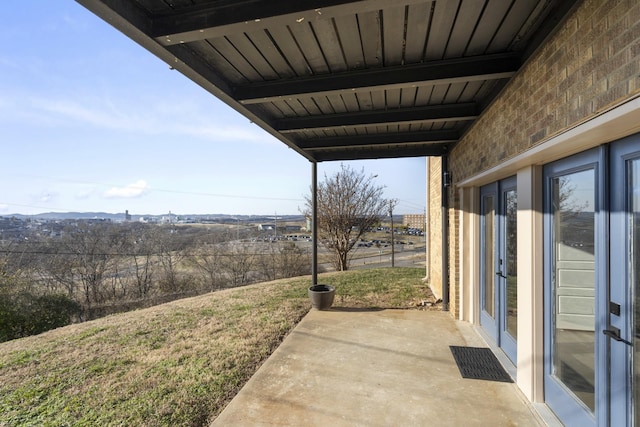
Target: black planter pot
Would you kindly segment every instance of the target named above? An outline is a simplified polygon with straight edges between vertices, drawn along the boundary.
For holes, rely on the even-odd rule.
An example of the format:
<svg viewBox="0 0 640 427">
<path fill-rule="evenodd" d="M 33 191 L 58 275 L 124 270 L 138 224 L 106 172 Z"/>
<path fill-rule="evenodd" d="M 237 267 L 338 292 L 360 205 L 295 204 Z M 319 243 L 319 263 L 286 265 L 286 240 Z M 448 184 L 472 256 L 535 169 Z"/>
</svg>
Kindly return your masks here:
<svg viewBox="0 0 640 427">
<path fill-rule="evenodd" d="M 317 284 L 309 287 L 308 293 L 310 298 L 312 307 L 318 310 L 327 310 L 332 306 L 334 298 L 335 292 L 335 287 L 330 285 Z"/>
</svg>

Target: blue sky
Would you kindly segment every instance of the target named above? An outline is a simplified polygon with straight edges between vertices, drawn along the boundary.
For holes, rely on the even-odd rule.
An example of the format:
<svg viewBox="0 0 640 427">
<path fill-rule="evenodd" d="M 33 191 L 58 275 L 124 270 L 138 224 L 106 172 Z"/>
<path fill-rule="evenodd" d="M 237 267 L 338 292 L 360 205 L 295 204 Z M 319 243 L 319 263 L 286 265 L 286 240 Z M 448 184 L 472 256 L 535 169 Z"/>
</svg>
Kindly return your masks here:
<svg viewBox="0 0 640 427">
<path fill-rule="evenodd" d="M 309 162 L 141 47 L 73 1 L 21 0 L 0 2 L 0 129 L 1 133 L 0 216 L 16 213 L 30 214 L 53 211 L 99 211 L 117 213 L 127 210 L 133 214 L 163 214 L 169 211 L 180 214 L 224 213 L 229 214 L 298 214 L 311 184 L 311 166 Z M 377 176 L 376 181 L 385 188 L 385 197 L 398 199 L 397 213 L 422 213 L 425 205 L 425 158 L 346 162 L 352 167 Z M 340 162 L 323 162 L 318 165 L 319 180 L 340 170 Z"/>
</svg>

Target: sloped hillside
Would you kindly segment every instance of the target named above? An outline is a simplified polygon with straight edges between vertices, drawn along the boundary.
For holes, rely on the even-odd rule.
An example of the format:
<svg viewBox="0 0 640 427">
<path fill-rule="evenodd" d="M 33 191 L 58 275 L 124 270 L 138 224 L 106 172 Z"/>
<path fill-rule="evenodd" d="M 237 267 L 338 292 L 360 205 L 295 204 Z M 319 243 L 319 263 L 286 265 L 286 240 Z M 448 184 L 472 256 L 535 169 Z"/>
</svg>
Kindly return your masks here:
<svg viewBox="0 0 640 427">
<path fill-rule="evenodd" d="M 62 328 L 39 335 L 0 344 L 0 426 L 118 425 L 137 426 L 204 426 L 217 415 L 310 308 L 306 293 L 311 278 L 304 277 L 264 283 L 222 291 Z M 321 276 L 321 281 L 338 286 L 335 306 L 358 307 L 410 308 L 426 298 L 428 290 L 421 281 L 423 269 L 396 268 L 332 273 Z"/>
</svg>

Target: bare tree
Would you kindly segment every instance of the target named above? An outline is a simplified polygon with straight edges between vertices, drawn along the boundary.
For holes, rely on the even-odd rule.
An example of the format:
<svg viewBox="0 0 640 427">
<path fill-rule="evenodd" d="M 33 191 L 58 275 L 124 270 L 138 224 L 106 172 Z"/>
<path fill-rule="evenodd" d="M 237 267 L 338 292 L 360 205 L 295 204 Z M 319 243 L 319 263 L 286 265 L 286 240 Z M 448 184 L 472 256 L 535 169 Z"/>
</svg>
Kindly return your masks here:
<svg viewBox="0 0 640 427">
<path fill-rule="evenodd" d="M 180 239 L 175 228 L 171 227 L 162 227 L 155 230 L 153 237 L 157 255 L 162 274 L 160 281 L 160 286 L 165 293 L 178 293 L 185 290 L 186 281 L 180 271 L 180 267 L 185 255 L 185 242 Z"/>
<path fill-rule="evenodd" d="M 230 282 L 230 286 L 236 287 L 245 285 L 251 283 L 251 273 L 254 266 L 254 256 L 250 251 L 249 245 L 243 244 L 228 242 L 222 245 L 223 254 L 221 258 L 221 262 L 220 269 L 227 277 Z"/>
<path fill-rule="evenodd" d="M 72 254 L 62 252 L 61 245 L 50 242 L 50 245 L 43 257 L 41 262 L 38 267 L 41 279 L 51 290 L 64 289 L 69 297 L 82 302 L 82 297 L 79 293 L 79 276 L 76 272 L 74 258 Z"/>
<path fill-rule="evenodd" d="M 74 227 L 67 227 L 64 236 L 61 241 L 61 251 L 68 269 L 70 270 L 64 279 L 67 282 L 74 282 L 79 279 L 83 293 L 82 304 L 87 308 L 103 302 L 103 280 L 107 274 L 110 258 L 108 251 L 110 246 L 108 241 L 110 236 L 107 232 L 107 227 L 102 224 L 97 225 L 81 223 Z M 64 276 L 64 272 L 56 271 Z"/>
<path fill-rule="evenodd" d="M 262 250 L 256 257 L 256 262 L 261 278 L 268 281 L 284 278 L 299 276 L 309 274 L 311 270 L 311 263 L 310 254 L 306 251 L 299 247 L 293 242 L 275 242 L 267 245 L 266 250 Z"/>
<path fill-rule="evenodd" d="M 283 278 L 300 276 L 303 275 L 310 274 L 311 270 L 311 263 L 310 254 L 291 242 L 288 243 L 280 247 L 278 252 L 278 262 L 280 274 Z"/>
<path fill-rule="evenodd" d="M 256 257 L 256 266 L 259 271 L 260 279 L 264 281 L 271 281 L 278 278 L 278 246 L 277 242 L 267 243 L 264 248 L 259 250 L 259 253 Z"/>
<path fill-rule="evenodd" d="M 136 298 L 147 298 L 152 290 L 154 247 L 153 235 L 149 228 L 143 224 L 132 224 L 128 229 L 126 243 L 124 247 L 125 251 L 130 257 L 134 279 L 134 294 Z"/>
<path fill-rule="evenodd" d="M 324 181 L 318 184 L 317 192 L 318 222 L 319 242 L 332 253 L 332 264 L 339 271 L 348 270 L 350 259 L 350 253 L 358 240 L 369 228 L 378 223 L 388 210 L 389 202 L 382 197 L 384 187 L 374 185 L 373 180 L 376 176 L 366 176 L 363 169 L 359 172 L 352 169 L 347 165 L 341 164 L 341 170 L 329 178 L 325 173 Z M 312 204 L 312 194 L 306 198 L 306 214 L 311 216 Z"/>
<path fill-rule="evenodd" d="M 200 275 L 206 287 L 212 291 L 221 289 L 223 285 L 223 276 L 220 267 L 222 257 L 220 247 L 214 244 L 205 243 L 192 250 L 190 261 L 196 268 Z"/>
</svg>

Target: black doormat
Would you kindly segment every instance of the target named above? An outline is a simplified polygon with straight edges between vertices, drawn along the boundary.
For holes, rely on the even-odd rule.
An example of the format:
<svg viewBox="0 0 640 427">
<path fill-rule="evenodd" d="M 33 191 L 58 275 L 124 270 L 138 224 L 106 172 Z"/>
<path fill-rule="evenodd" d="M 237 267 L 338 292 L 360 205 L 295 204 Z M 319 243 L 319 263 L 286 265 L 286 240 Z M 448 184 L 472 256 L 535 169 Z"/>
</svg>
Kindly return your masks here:
<svg viewBox="0 0 640 427">
<path fill-rule="evenodd" d="M 489 348 L 466 347 L 456 346 L 450 346 L 451 351 L 461 374 L 463 378 L 478 379 L 503 382 L 513 382 L 511 378 L 502 366 L 496 357 Z"/>
</svg>

